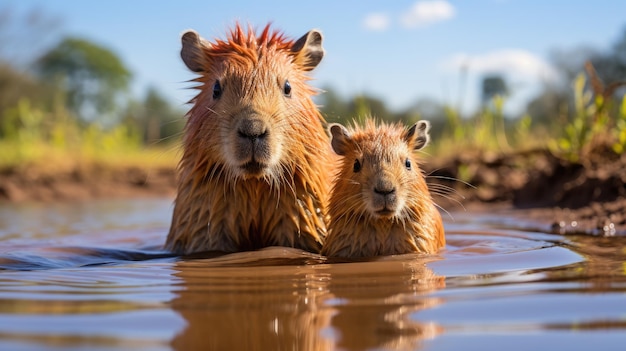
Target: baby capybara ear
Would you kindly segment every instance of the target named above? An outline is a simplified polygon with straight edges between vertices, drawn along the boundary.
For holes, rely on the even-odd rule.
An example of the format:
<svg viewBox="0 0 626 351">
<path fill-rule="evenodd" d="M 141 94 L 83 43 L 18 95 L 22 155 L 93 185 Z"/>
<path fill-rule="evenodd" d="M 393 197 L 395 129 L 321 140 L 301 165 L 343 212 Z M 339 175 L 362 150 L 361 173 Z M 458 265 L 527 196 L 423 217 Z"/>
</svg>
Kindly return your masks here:
<svg viewBox="0 0 626 351">
<path fill-rule="evenodd" d="M 341 124 L 334 123 L 329 125 L 329 130 L 332 138 L 331 143 L 332 148 L 336 154 L 342 156 L 347 153 L 349 148 L 352 141 L 351 137 L 347 129 Z"/>
<path fill-rule="evenodd" d="M 210 43 L 199 36 L 197 32 L 190 30 L 182 34 L 181 40 L 182 44 L 181 57 L 186 66 L 193 72 L 199 72 L 203 71 L 206 60 L 205 54 L 203 50 L 206 48 L 210 48 Z"/>
<path fill-rule="evenodd" d="M 302 70 L 307 71 L 313 70 L 321 61 L 324 55 L 324 50 L 322 46 L 322 35 L 320 31 L 313 29 L 305 34 L 294 43 L 290 51 L 294 54 L 294 62 L 301 67 Z"/>
<path fill-rule="evenodd" d="M 404 138 L 407 143 L 411 147 L 415 150 L 419 150 L 425 147 L 428 143 L 430 139 L 429 132 L 430 127 L 430 123 L 424 120 L 420 120 L 410 127 L 406 133 L 405 132 Z"/>
</svg>

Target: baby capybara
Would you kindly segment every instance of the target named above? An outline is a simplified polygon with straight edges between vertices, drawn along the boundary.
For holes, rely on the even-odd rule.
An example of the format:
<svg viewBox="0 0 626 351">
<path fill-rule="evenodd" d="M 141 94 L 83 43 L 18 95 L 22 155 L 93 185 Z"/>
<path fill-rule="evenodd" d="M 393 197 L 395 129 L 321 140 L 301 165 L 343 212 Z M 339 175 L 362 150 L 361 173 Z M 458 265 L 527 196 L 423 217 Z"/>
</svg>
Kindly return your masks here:
<svg viewBox="0 0 626 351">
<path fill-rule="evenodd" d="M 429 123 L 421 120 L 407 129 L 399 124 L 378 124 L 369 118 L 364 125 L 348 129 L 339 124 L 332 124 L 329 128 L 332 139 L 332 148 L 342 159 L 331 193 L 329 208 L 329 233 L 321 254 L 333 257 L 363 257 L 411 253 L 434 253 L 446 244 L 441 216 L 434 203 L 418 163 L 416 151 L 422 149 L 429 141 Z"/>
</svg>

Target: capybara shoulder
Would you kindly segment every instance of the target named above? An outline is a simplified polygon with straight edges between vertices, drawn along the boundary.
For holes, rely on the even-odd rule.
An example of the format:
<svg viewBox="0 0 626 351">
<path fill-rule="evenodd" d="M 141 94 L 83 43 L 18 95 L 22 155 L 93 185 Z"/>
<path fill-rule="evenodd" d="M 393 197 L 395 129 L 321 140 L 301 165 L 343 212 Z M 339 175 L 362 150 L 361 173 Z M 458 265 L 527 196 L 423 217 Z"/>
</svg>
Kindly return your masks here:
<svg viewBox="0 0 626 351">
<path fill-rule="evenodd" d="M 199 92 L 191 101 L 193 105 L 188 113 L 183 139 L 183 154 L 179 165 L 178 186 L 172 222 L 165 246 L 169 250 L 184 254 L 203 251 L 218 251 L 231 252 L 255 249 L 268 246 L 287 246 L 318 252 L 326 235 L 325 218 L 329 181 L 326 177 L 330 152 L 323 119 L 312 100 L 316 90 L 308 84 L 308 73 L 318 65 L 324 55 L 321 32 L 313 29 L 297 40 L 293 40 L 267 26 L 259 32 L 236 25 L 225 39 L 205 40 L 192 30 L 183 34 L 181 56 L 186 66 L 199 75 L 194 81 Z"/>
<path fill-rule="evenodd" d="M 341 158 L 339 167 L 330 196 L 328 235 L 321 254 L 339 257 L 360 257 L 412 253 L 433 253 L 446 244 L 441 216 L 434 203 L 421 170 L 416 152 L 426 146 L 429 140 L 429 122 L 419 121 L 408 129 L 400 124 L 378 124 L 372 119 L 368 119 L 363 126 L 355 125 L 349 129 L 339 124 L 330 125 L 329 130 L 332 137 L 332 148 Z"/>
</svg>

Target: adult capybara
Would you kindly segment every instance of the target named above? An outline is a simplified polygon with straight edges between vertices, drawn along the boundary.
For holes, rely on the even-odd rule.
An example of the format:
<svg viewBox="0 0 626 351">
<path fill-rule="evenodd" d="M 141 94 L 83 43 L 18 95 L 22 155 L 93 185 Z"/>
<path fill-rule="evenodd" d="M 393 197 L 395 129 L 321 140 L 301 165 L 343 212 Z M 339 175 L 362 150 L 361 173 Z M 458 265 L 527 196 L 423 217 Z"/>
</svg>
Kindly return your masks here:
<svg viewBox="0 0 626 351">
<path fill-rule="evenodd" d="M 323 255 L 341 257 L 361 257 L 413 253 L 433 253 L 446 244 L 441 216 L 434 203 L 418 163 L 415 151 L 422 149 L 429 141 L 429 123 L 421 120 L 407 129 L 399 124 L 378 124 L 369 118 L 362 127 L 357 125 L 350 129 L 338 124 L 332 124 L 329 128 L 332 138 L 332 148 L 342 159 L 330 196 L 328 236 L 322 251 Z"/>
<path fill-rule="evenodd" d="M 179 178 L 172 223 L 166 243 L 166 249 L 183 254 L 213 250 L 227 252 L 250 250 L 268 246 L 287 246 L 319 253 L 326 233 L 325 219 L 328 191 L 328 162 L 331 153 L 323 119 L 310 97 L 317 92 L 308 83 L 307 73 L 316 67 L 323 57 L 322 34 L 313 29 L 297 40 L 291 40 L 268 25 L 258 34 L 251 27 L 246 30 L 237 24 L 225 40 L 207 41 L 191 30 L 183 34 L 181 56 L 187 67 L 198 74 L 199 92 L 193 100 L 184 131 L 182 158 L 179 165 Z"/>
</svg>

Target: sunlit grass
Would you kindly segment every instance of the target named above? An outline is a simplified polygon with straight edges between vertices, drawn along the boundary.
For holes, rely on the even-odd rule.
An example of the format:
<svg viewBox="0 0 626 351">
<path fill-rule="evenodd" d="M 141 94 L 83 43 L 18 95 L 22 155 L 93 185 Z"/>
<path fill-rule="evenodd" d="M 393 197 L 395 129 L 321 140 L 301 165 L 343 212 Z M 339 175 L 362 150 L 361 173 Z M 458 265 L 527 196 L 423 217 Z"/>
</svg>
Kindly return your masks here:
<svg viewBox="0 0 626 351">
<path fill-rule="evenodd" d="M 448 158 L 461 153 L 467 155 L 477 155 L 485 153 L 505 153 L 517 150 L 526 150 L 547 147 L 546 129 L 540 126 L 533 126 L 531 117 L 526 115 L 514 121 L 506 121 L 503 110 L 507 99 L 497 95 L 490 103 L 473 116 L 469 118 L 462 118 L 459 112 L 449 107 L 445 107 L 446 123 L 442 135 L 434 142 L 430 153 L 435 157 Z"/>
<path fill-rule="evenodd" d="M 478 155 L 486 153 L 502 154 L 540 149 L 549 150 L 556 156 L 574 162 L 581 162 L 588 158 L 589 154 L 595 150 L 620 155 L 626 152 L 626 94 L 622 99 L 619 108 L 613 106 L 615 99 L 614 90 L 626 84 L 622 82 L 605 87 L 594 75 L 593 66 L 588 66 L 588 80 L 584 74 L 580 74 L 573 82 L 573 110 L 570 118 L 556 122 L 552 125 L 533 125 L 531 116 L 526 115 L 514 121 L 508 121 L 504 118 L 503 109 L 506 100 L 497 95 L 489 105 L 470 118 L 461 118 L 459 112 L 451 108 L 445 108 L 446 126 L 440 139 L 433 146 L 430 153 L 436 157 L 451 157 L 460 153 Z"/>
<path fill-rule="evenodd" d="M 586 88 L 587 80 L 581 73 L 575 80 L 573 85 L 574 91 L 574 116 L 564 127 L 560 135 L 550 140 L 548 144 L 551 150 L 561 156 L 575 162 L 583 160 L 593 149 L 606 147 L 617 155 L 624 153 L 626 146 L 626 94 L 622 99 L 620 109 L 613 109 L 613 92 L 605 92 L 603 84 L 598 87 Z M 599 84 L 593 81 L 593 75 L 591 83 Z"/>
<path fill-rule="evenodd" d="M 176 166 L 181 156 L 177 146 L 171 145 L 125 149 L 121 148 L 104 152 L 86 148 L 82 150 L 72 150 L 53 147 L 46 143 L 39 142 L 26 144 L 13 141 L 0 140 L 0 169 L 11 169 L 23 167 L 34 167 L 44 170 L 66 170 L 78 167 L 97 165 L 107 166 L 113 168 L 133 167 L 148 168 L 172 168 Z"/>
<path fill-rule="evenodd" d="M 75 119 L 69 118 L 66 110 L 62 109 L 51 113 L 32 107 L 28 100 L 23 100 L 13 109 L 6 111 L 3 119 L 5 135 L 0 140 L 0 169 L 27 167 L 51 172 L 98 165 L 112 168 L 133 166 L 142 168 L 175 167 L 179 158 L 178 144 L 175 140 L 161 146 L 161 144 L 145 146 L 136 130 L 124 124 L 106 128 L 94 123 L 81 126 Z"/>
<path fill-rule="evenodd" d="M 575 162 L 583 161 L 588 153 L 599 145 L 616 155 L 626 153 L 626 99 L 622 99 L 620 106 L 614 106 L 613 94 L 607 89 L 594 87 L 593 74 L 588 72 L 588 80 L 581 74 L 573 83 L 573 110 L 569 118 L 562 118 L 553 125 L 542 124 L 534 126 L 532 117 L 527 115 L 515 120 L 508 120 L 504 115 L 505 97 L 497 96 L 473 116 L 463 118 L 457 109 L 445 107 L 445 123 L 443 132 L 432 144 L 427 151 L 430 156 L 440 159 L 448 159 L 460 155 L 466 157 L 482 157 L 486 154 L 498 155 L 529 150 L 549 150 L 556 156 Z M 15 106 L 2 111 L 0 122 L 0 169 L 37 169 L 50 172 L 68 170 L 96 165 L 112 168 L 134 167 L 149 168 L 175 168 L 181 155 L 178 139 L 146 146 L 143 142 L 141 135 L 131 123 L 119 123 L 106 127 L 96 123 L 82 123 L 61 104 L 54 105 L 51 111 L 35 107 L 27 98 L 17 102 Z M 368 105 L 360 104 L 357 109 L 361 117 L 369 115 Z"/>
</svg>

